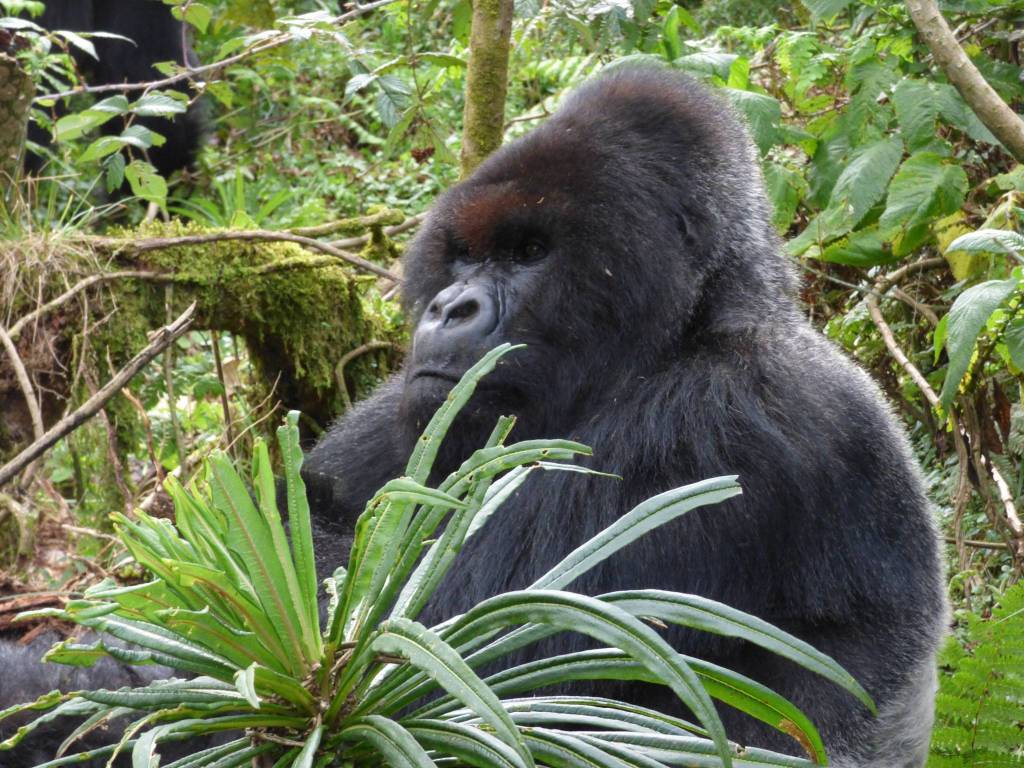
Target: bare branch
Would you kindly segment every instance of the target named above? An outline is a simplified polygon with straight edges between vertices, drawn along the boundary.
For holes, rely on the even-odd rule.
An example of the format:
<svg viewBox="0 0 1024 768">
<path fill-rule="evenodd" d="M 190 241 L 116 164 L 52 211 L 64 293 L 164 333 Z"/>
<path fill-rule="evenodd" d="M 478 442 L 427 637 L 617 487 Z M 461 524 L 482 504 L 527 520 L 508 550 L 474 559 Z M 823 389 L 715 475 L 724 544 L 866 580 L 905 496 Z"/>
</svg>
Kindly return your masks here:
<svg viewBox="0 0 1024 768">
<path fill-rule="evenodd" d="M 36 397 L 32 383 L 10 335 L 4 328 L 0 325 L 0 342 L 6 350 L 29 411 L 33 427 L 34 439 L 39 440 L 44 432 L 44 427 L 39 402 Z"/>
<path fill-rule="evenodd" d="M 0 469 L 0 487 L 5 484 L 62 438 L 73 431 L 93 416 L 140 371 L 166 348 L 187 331 L 192 323 L 196 306 L 193 302 L 173 323 L 155 332 L 152 342 L 143 349 L 110 380 L 76 410 L 62 419 Z"/>
<path fill-rule="evenodd" d="M 177 74 L 159 80 L 133 83 L 117 83 L 98 86 L 84 86 L 66 91 L 38 96 L 35 101 L 54 100 L 84 93 L 95 94 L 99 93 L 145 91 L 167 87 L 185 81 L 192 81 L 201 75 L 210 75 L 258 54 L 305 38 L 305 29 L 303 32 L 283 31 L 268 39 L 261 41 L 238 53 L 223 60 L 202 66 L 186 68 Z M 393 3 L 398 0 L 377 0 L 330 19 L 328 23 L 337 26 L 377 9 Z"/>
<path fill-rule="evenodd" d="M 946 75 L 981 121 L 1019 162 L 1024 162 L 1024 121 L 1010 108 L 987 82 L 959 44 L 941 13 L 935 0 L 907 0 L 906 5 L 921 36 L 931 51 L 934 58 Z"/>
</svg>

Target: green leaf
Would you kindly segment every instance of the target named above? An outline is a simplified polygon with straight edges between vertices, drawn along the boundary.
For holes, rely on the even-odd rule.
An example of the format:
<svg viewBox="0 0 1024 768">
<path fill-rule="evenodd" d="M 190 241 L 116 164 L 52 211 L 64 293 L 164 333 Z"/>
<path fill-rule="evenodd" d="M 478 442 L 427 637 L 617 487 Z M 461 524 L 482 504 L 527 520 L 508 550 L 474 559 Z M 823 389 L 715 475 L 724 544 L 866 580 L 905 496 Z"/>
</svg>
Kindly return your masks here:
<svg viewBox="0 0 1024 768">
<path fill-rule="evenodd" d="M 957 297 L 948 313 L 946 346 L 949 362 L 940 397 L 942 408 L 948 409 L 970 364 L 976 339 L 990 316 L 1014 291 L 1017 286 L 1015 278 L 1001 281 L 993 280 L 970 287 Z"/>
<path fill-rule="evenodd" d="M 799 203 L 808 194 L 808 185 L 801 174 L 775 162 L 766 162 L 763 167 L 765 179 L 765 186 L 767 194 L 773 205 L 773 215 L 772 222 L 776 230 L 780 233 L 785 233 L 791 225 Z"/>
<path fill-rule="evenodd" d="M 781 117 L 781 105 L 777 99 L 766 94 L 726 87 L 721 89 L 737 109 L 746 119 L 751 131 L 752 137 L 763 155 L 778 142 L 778 134 Z"/>
<path fill-rule="evenodd" d="M 863 268 L 889 263 L 897 258 L 886 238 L 876 225 L 853 232 L 831 243 L 816 256 L 818 260 Z"/>
<path fill-rule="evenodd" d="M 156 170 L 152 165 L 140 160 L 133 160 L 124 170 L 124 175 L 130 186 L 133 194 L 147 201 L 156 203 L 161 206 L 165 206 L 167 191 L 167 182 Z"/>
<path fill-rule="evenodd" d="M 304 746 L 292 764 L 292 768 L 313 768 L 324 730 L 323 724 L 316 726 L 306 738 Z"/>
<path fill-rule="evenodd" d="M 95 60 L 99 59 L 94 45 L 91 41 L 76 33 L 68 30 L 58 30 L 51 33 L 65 40 L 74 47 L 82 51 Z"/>
<path fill-rule="evenodd" d="M 391 768 L 436 768 L 435 764 L 411 734 L 397 722 L 377 715 L 369 715 L 353 722 L 342 729 L 338 735 L 341 740 L 362 741 L 369 744 L 380 753 Z"/>
<path fill-rule="evenodd" d="M 292 554 L 301 596 L 301 607 L 305 607 L 308 625 L 316 629 L 319 625 L 317 577 L 310 512 L 304 480 L 301 475 L 303 456 L 300 444 L 298 423 L 300 415 L 298 411 L 289 411 L 285 424 L 278 428 L 277 437 L 283 463 Z"/>
<path fill-rule="evenodd" d="M 255 709 L 259 709 L 261 702 L 255 686 L 255 674 L 257 665 L 255 662 L 248 667 L 242 670 L 238 670 L 234 676 L 234 683 L 237 690 L 248 702 Z"/>
<path fill-rule="evenodd" d="M 556 629 L 581 633 L 624 651 L 656 675 L 661 683 L 670 687 L 684 705 L 689 708 L 708 731 L 717 746 L 724 765 L 731 766 L 728 743 L 721 721 L 709 697 L 692 670 L 660 635 L 650 627 L 621 609 L 591 597 L 564 592 L 541 590 L 528 590 L 503 594 L 480 603 L 454 622 L 446 634 L 446 639 L 454 648 L 509 625 L 533 623 Z"/>
<path fill-rule="evenodd" d="M 128 108 L 138 116 L 168 116 L 185 113 L 187 109 L 188 101 L 175 98 L 162 91 L 152 91 L 144 95 Z"/>
<path fill-rule="evenodd" d="M 1019 259 L 1024 253 L 1024 236 L 1016 232 L 997 229 L 982 229 L 960 236 L 950 243 L 946 250 L 946 254 L 958 251 L 970 253 L 982 253 L 1009 254 Z"/>
<path fill-rule="evenodd" d="M 402 722 L 409 732 L 425 748 L 456 757 L 464 762 L 477 768 L 517 768 L 522 762 L 520 756 L 508 745 L 484 729 L 449 720 L 435 719 L 411 719 Z"/>
<path fill-rule="evenodd" d="M 903 153 L 902 143 L 898 137 L 890 137 L 872 143 L 858 149 L 840 174 L 832 190 L 828 205 L 787 248 L 793 255 L 798 255 L 815 243 L 827 243 L 851 231 L 884 196 Z"/>
<path fill-rule="evenodd" d="M 657 495 L 643 502 L 569 554 L 531 585 L 529 589 L 560 589 L 568 586 L 577 578 L 616 552 L 652 530 L 698 507 L 718 503 L 738 495 L 742 492 L 735 475 L 707 480 L 692 484 Z"/>
<path fill-rule="evenodd" d="M 441 442 L 461 408 L 468 402 L 481 378 L 492 371 L 502 357 L 510 351 L 521 347 L 506 343 L 499 346 L 489 352 L 465 373 L 448 395 L 444 403 L 436 412 L 418 440 L 407 465 L 406 474 L 421 484 L 427 480 Z"/>
<path fill-rule="evenodd" d="M 293 604 L 284 570 L 291 566 L 282 563 L 282 555 L 290 556 L 285 542 L 274 537 L 270 523 L 253 504 L 247 488 L 224 453 L 217 452 L 210 456 L 207 463 L 213 506 L 227 517 L 227 542 L 230 550 L 239 557 L 253 584 L 261 605 L 288 652 L 288 659 L 283 659 L 294 673 L 305 675 L 314 659 L 306 653 L 308 638 L 304 636 L 305 607 Z"/>
<path fill-rule="evenodd" d="M 497 698 L 451 646 L 435 633 L 418 623 L 405 619 L 392 619 L 382 624 L 381 633 L 372 644 L 373 650 L 379 653 L 400 655 L 408 659 L 412 665 L 422 670 L 438 684 L 494 729 L 496 735 L 518 755 L 517 767 L 528 768 L 534 763 L 521 738 L 519 732 Z"/>
<path fill-rule="evenodd" d="M 935 124 L 939 114 L 940 107 L 936 99 L 934 90 L 929 82 L 906 77 L 899 82 L 893 91 L 892 98 L 898 123 L 909 150 L 913 151 L 926 145 L 935 139 Z"/>
<path fill-rule="evenodd" d="M 851 4 L 851 0 L 801 0 L 801 3 L 811 12 L 812 16 L 815 20 L 829 20 L 845 10 Z"/>
<path fill-rule="evenodd" d="M 894 243 L 894 255 L 901 256 L 911 252 L 923 243 L 931 234 L 931 228 L 937 219 L 957 211 L 963 203 L 968 189 L 967 175 L 960 165 L 948 164 L 940 155 L 930 152 L 918 152 L 904 162 L 890 184 L 886 208 L 879 222 L 880 229 L 888 232 Z"/>
<path fill-rule="evenodd" d="M 652 617 L 667 622 L 723 636 L 739 638 L 770 651 L 824 677 L 855 696 L 872 712 L 876 712 L 875 704 L 864 688 L 833 659 L 800 639 L 756 617 L 704 597 L 657 590 L 630 590 L 601 595 L 600 599 L 615 604 L 637 617 Z"/>
</svg>

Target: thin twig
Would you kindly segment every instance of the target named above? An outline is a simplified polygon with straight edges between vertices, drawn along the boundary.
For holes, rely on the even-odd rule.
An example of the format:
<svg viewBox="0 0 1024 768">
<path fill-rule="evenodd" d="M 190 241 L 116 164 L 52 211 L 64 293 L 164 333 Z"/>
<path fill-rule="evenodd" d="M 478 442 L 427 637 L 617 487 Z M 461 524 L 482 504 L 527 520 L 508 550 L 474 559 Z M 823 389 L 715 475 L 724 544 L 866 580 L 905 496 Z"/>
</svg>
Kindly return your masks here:
<svg viewBox="0 0 1024 768">
<path fill-rule="evenodd" d="M 336 382 L 344 402 L 346 411 L 351 409 L 352 402 L 348 392 L 344 372 L 346 365 L 354 359 L 364 354 L 374 351 L 386 349 L 399 349 L 397 344 L 387 341 L 370 341 L 346 353 L 339 361 L 335 369 Z"/>
<path fill-rule="evenodd" d="M 384 235 L 390 236 L 403 233 L 409 230 L 413 229 L 421 224 L 426 217 L 427 213 L 423 213 L 407 218 L 403 223 L 383 228 Z M 330 245 L 340 249 L 349 248 L 357 248 L 362 247 L 370 242 L 370 235 L 364 235 L 360 236 L 331 241 Z"/>
<path fill-rule="evenodd" d="M 9 332 L 12 339 L 16 339 L 22 330 L 30 323 L 67 302 L 83 291 L 100 282 L 128 278 L 133 278 L 163 281 L 168 280 L 173 280 L 173 275 L 152 271 L 128 270 L 124 271 L 101 273 L 92 275 L 82 280 L 54 299 L 37 307 L 22 317 L 11 327 Z"/>
<path fill-rule="evenodd" d="M 963 539 L 960 543 L 966 547 L 982 549 L 1006 550 L 1010 549 L 1005 542 L 992 542 L 980 540 L 968 539 Z M 953 536 L 944 536 L 943 539 L 946 543 L 957 544 L 957 539 Z"/>
<path fill-rule="evenodd" d="M 229 446 L 234 444 L 231 414 L 227 390 L 227 383 L 225 378 L 219 341 L 219 332 L 215 330 L 211 332 L 211 339 L 214 356 L 215 368 L 221 386 L 220 399 L 223 413 L 227 443 Z"/>
<path fill-rule="evenodd" d="M 6 350 L 30 414 L 35 440 L 40 439 L 45 431 L 40 408 L 32 383 L 10 335 L 7 330 L 0 326 L 0 342 Z"/>
<path fill-rule="evenodd" d="M 176 74 L 159 80 L 133 83 L 117 83 L 98 86 L 85 86 L 62 92 L 47 94 L 36 97 L 35 101 L 54 100 L 84 93 L 128 92 L 163 88 L 180 82 L 194 80 L 197 76 L 217 72 L 255 55 L 284 45 L 300 38 L 296 32 L 283 31 L 276 36 L 255 45 L 235 55 L 221 61 L 186 69 Z M 377 9 L 393 3 L 398 0 L 379 0 L 361 6 L 329 20 L 330 24 L 337 26 Z M 307 30 L 303 30 L 304 37 Z"/>
<path fill-rule="evenodd" d="M 140 371 L 166 348 L 189 329 L 194 318 L 195 306 L 194 302 L 172 323 L 156 332 L 152 341 L 123 367 L 118 374 L 93 395 L 81 406 L 49 429 L 40 439 L 33 442 L 0 469 L 0 487 L 5 484 L 62 438 L 73 431 L 93 416 Z"/>
</svg>

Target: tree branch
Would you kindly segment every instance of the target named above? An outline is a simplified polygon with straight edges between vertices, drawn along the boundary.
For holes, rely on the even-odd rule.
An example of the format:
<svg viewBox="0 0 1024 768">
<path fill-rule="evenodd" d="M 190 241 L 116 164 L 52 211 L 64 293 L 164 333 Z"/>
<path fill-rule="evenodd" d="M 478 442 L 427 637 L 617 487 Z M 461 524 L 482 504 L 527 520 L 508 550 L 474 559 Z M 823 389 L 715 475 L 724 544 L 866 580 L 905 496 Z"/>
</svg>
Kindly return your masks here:
<svg viewBox="0 0 1024 768">
<path fill-rule="evenodd" d="M 959 44 L 941 13 L 935 0 L 907 0 L 906 4 L 910 14 L 921 36 L 931 51 L 934 58 L 946 75 L 981 121 L 1010 152 L 1018 162 L 1024 162 L 1024 122 L 1002 99 L 984 78 Z"/>
<path fill-rule="evenodd" d="M 32 423 L 34 439 L 39 440 L 45 432 L 39 402 L 36 397 L 32 383 L 10 335 L 4 328 L 0 325 L 0 342 L 6 350 L 29 411 Z"/>
<path fill-rule="evenodd" d="M 0 487 L 15 477 L 18 473 L 62 438 L 73 431 L 101 410 L 108 401 L 140 371 L 166 348 L 187 331 L 192 323 L 196 304 L 193 303 L 171 324 L 155 332 L 153 340 L 130 361 L 108 382 L 77 409 L 62 419 L 0 469 Z"/>
</svg>

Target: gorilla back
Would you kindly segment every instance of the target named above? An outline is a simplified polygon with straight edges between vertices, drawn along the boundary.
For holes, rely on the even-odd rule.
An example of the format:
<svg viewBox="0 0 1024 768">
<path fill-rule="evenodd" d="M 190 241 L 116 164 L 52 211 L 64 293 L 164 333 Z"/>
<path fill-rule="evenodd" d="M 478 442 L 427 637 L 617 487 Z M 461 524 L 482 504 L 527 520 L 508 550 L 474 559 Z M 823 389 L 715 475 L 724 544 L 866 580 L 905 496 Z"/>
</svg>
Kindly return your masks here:
<svg viewBox="0 0 1024 768">
<path fill-rule="evenodd" d="M 527 343 L 486 380 L 450 434 L 440 461 L 443 472 L 481 445 L 499 413 L 517 415 L 516 437 L 568 437 L 595 446 L 594 467 L 621 475 L 621 480 L 549 472 L 530 480 L 469 543 L 430 608 L 429 620 L 440 620 L 502 590 L 523 588 L 577 545 L 649 495 L 707 477 L 738 472 L 745 494 L 719 506 L 698 510 L 643 538 L 571 587 L 593 595 L 617 589 L 655 587 L 704 595 L 758 615 L 802 637 L 843 664 L 870 692 L 881 710 L 877 719 L 839 688 L 779 658 L 735 640 L 673 628 L 667 634 L 677 649 L 745 673 L 797 703 L 819 727 L 836 766 L 922 766 L 932 718 L 935 655 L 946 612 L 935 528 L 907 442 L 874 384 L 805 322 L 794 299 L 794 281 L 771 225 L 755 151 L 743 127 L 718 96 L 670 70 L 622 66 L 584 85 L 542 126 L 494 154 L 474 174 L 439 199 L 406 256 L 404 304 L 416 330 L 405 368 L 338 423 L 308 455 L 305 472 L 321 539 L 320 554 L 337 553 L 370 495 L 389 478 L 399 475 L 419 431 L 455 381 L 485 351 L 504 341 Z M 732 711 L 722 711 L 729 735 L 744 743 L 798 752 L 794 742 Z M 592 683 L 586 689 L 672 710 L 668 691 L 635 683 Z M 564 652 L 585 647 L 584 638 L 557 638 L 539 650 Z M 340 564 L 336 558 L 320 563 L 325 572 Z"/>
</svg>

